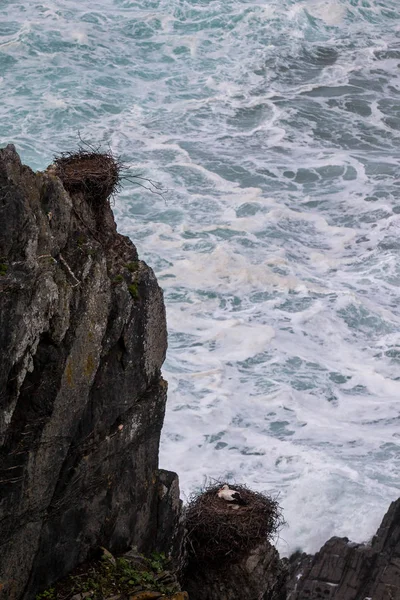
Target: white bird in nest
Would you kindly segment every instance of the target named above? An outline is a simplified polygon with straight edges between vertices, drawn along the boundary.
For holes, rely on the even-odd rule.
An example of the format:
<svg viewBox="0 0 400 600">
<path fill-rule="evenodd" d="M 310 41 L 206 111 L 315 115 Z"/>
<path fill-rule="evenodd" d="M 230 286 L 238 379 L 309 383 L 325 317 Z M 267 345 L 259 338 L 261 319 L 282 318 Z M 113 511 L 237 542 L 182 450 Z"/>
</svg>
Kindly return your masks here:
<svg viewBox="0 0 400 600">
<path fill-rule="evenodd" d="M 233 489 L 230 489 L 228 485 L 225 484 L 218 490 L 217 495 L 218 497 L 230 503 L 230 507 L 237 510 L 240 506 L 246 506 L 247 502 L 242 498 L 239 492 Z"/>
</svg>

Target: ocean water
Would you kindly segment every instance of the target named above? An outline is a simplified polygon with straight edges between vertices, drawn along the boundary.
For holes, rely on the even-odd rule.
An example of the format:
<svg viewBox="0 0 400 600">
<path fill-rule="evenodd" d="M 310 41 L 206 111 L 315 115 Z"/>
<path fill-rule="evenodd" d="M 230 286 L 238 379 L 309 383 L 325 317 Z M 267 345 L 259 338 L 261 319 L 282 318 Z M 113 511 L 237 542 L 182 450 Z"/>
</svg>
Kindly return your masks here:
<svg viewBox="0 0 400 600">
<path fill-rule="evenodd" d="M 2 0 L 0 7 L 0 143 L 14 142 L 24 161 L 36 170 L 46 168 L 55 153 L 75 148 L 79 138 L 111 148 L 124 159 L 131 174 L 140 174 L 161 184 L 162 196 L 126 181 L 114 205 L 119 230 L 132 238 L 142 258 L 152 265 L 165 292 L 170 347 L 163 374 L 169 382 L 169 400 L 161 446 L 161 466 L 178 471 L 184 499 L 210 478 L 222 477 L 278 496 L 287 522 L 276 543 L 282 555 L 297 550 L 316 551 L 331 534 L 361 542 L 371 538 L 390 502 L 399 496 L 400 435 L 400 7 L 397 0 L 57 0 L 32 1 Z"/>
</svg>

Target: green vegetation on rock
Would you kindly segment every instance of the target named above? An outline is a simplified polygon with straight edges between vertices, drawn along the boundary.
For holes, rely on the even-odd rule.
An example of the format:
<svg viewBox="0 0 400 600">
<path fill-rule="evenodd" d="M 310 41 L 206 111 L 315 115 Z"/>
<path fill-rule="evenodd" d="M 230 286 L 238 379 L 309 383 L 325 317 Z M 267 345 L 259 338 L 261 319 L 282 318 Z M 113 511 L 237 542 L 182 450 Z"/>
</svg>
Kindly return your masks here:
<svg viewBox="0 0 400 600">
<path fill-rule="evenodd" d="M 49 588 L 49 589 L 45 591 L 40 594 L 36 595 L 36 600 L 56 600 L 57 598 L 56 593 L 54 588 Z"/>
<path fill-rule="evenodd" d="M 59 600 L 79 594 L 85 594 L 85 598 L 92 600 L 100 600 L 120 594 L 129 595 L 141 592 L 152 591 L 167 595 L 173 594 L 180 589 L 175 578 L 169 571 L 165 571 L 168 561 L 164 554 L 153 554 L 149 559 L 133 551 L 122 558 L 115 558 L 105 549 L 101 559 L 78 567 L 71 575 L 60 581 L 53 587 L 37 595 L 35 600 Z"/>
<path fill-rule="evenodd" d="M 133 283 L 128 286 L 128 290 L 133 299 L 135 299 L 135 300 L 139 298 L 138 286 L 137 283 Z"/>
<path fill-rule="evenodd" d="M 8 268 L 8 266 L 4 263 L 0 263 L 0 276 L 5 276 L 7 272 Z"/>
<path fill-rule="evenodd" d="M 132 262 L 128 263 L 125 265 L 126 269 L 127 269 L 132 273 L 137 271 L 139 267 L 139 262 L 137 261 Z"/>
</svg>

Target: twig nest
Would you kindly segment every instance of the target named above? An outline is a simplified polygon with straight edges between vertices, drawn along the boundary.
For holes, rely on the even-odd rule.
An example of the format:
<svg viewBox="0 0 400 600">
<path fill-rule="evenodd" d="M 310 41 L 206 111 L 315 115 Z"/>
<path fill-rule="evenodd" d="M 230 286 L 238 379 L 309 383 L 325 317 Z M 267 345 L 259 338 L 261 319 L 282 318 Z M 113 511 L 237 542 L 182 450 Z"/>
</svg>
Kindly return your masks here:
<svg viewBox="0 0 400 600">
<path fill-rule="evenodd" d="M 211 564 L 218 566 L 238 561 L 256 547 L 273 537 L 284 523 L 280 508 L 277 501 L 265 494 L 252 491 L 243 485 L 231 485 L 230 487 L 238 492 L 245 505 L 241 506 L 235 505 L 217 496 L 217 494 L 224 482 L 207 487 L 199 494 L 192 497 L 186 509 L 186 523 L 188 534 L 188 550 L 192 559 L 199 563 Z"/>
<path fill-rule="evenodd" d="M 66 190 L 72 194 L 81 192 L 92 205 L 102 205 L 107 199 L 118 191 L 120 183 L 121 162 L 110 152 L 101 152 L 96 149 L 87 151 L 80 148 L 77 152 L 71 152 L 63 153 L 55 158 L 54 162 L 55 168 L 55 173 L 61 180 Z"/>
</svg>

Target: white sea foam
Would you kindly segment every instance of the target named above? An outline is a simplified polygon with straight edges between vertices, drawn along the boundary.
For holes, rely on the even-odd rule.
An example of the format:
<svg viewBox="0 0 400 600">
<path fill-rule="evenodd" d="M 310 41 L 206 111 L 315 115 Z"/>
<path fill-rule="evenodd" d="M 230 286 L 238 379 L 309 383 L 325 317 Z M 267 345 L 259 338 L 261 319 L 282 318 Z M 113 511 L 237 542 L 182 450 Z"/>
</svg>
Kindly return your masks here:
<svg viewBox="0 0 400 600">
<path fill-rule="evenodd" d="M 312 15 L 323 20 L 328 26 L 340 26 L 343 22 L 347 11 L 346 8 L 346 3 L 339 0 L 307 0 L 299 4 Z"/>
<path fill-rule="evenodd" d="M 77 146 L 77 132 L 89 142 L 109 144 L 124 158 L 131 174 L 141 174 L 161 183 L 167 191 L 160 197 L 128 182 L 114 205 L 120 230 L 131 237 L 155 271 L 165 292 L 169 332 L 169 348 L 164 373 L 169 382 L 169 399 L 161 447 L 161 466 L 179 471 L 184 497 L 200 487 L 206 477 L 222 477 L 279 495 L 288 524 L 277 543 L 285 555 L 298 548 L 313 552 L 331 535 L 343 535 L 360 542 L 371 537 L 389 502 L 399 495 L 399 413 L 400 313 L 398 308 L 400 228 L 398 129 L 399 51 L 396 0 L 370 1 L 366 7 L 352 0 L 273 0 L 267 4 L 228 0 L 224 4 L 165 0 L 145 4 L 127 0 L 84 2 L 57 0 L 31 7 L 21 1 L 6 2 L 0 32 L 2 93 L 0 137 L 4 143 L 14 140 L 24 160 L 36 168 L 45 168 L 53 154 Z"/>
</svg>

